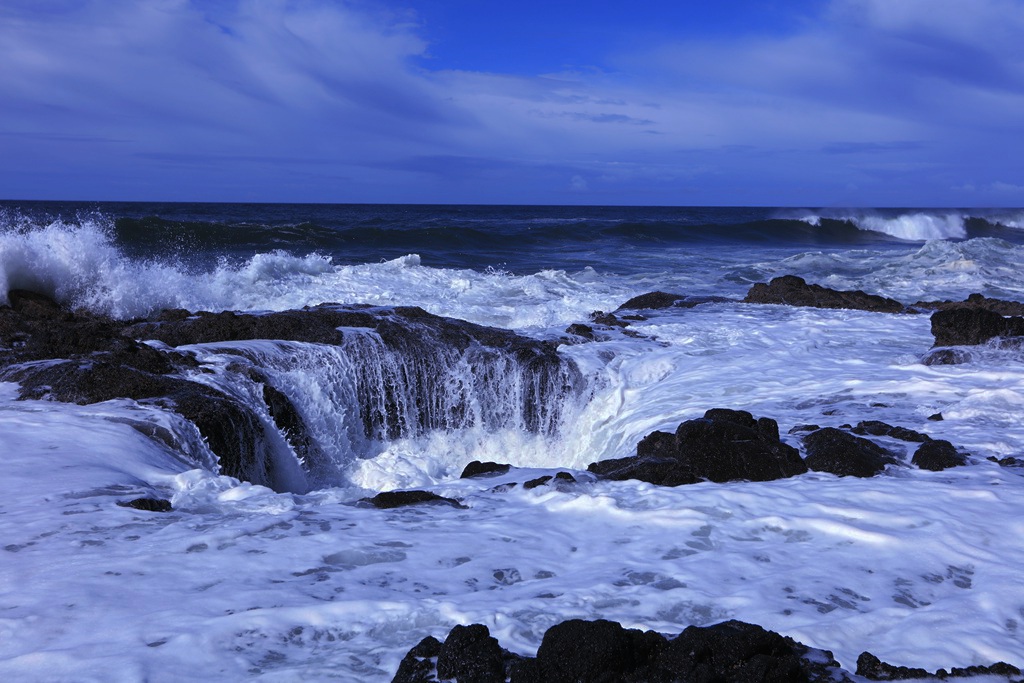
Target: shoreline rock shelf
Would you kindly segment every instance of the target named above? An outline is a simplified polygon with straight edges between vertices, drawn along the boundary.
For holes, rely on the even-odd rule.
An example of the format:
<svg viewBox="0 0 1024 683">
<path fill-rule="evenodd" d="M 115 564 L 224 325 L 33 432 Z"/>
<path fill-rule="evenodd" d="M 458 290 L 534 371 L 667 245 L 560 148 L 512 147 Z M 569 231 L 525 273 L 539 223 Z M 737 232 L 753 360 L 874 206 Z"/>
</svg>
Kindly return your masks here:
<svg viewBox="0 0 1024 683">
<path fill-rule="evenodd" d="M 932 672 L 885 663 L 868 651 L 859 655 L 855 674 L 843 669 L 828 650 L 816 649 L 756 625 L 734 620 L 704 627 L 690 626 L 673 638 L 656 632 L 627 629 L 615 621 L 573 619 L 554 625 L 546 631 L 534 658 L 506 651 L 483 624 L 453 627 L 443 642 L 429 635 L 408 651 L 391 683 L 430 683 L 449 680 L 459 683 L 702 683 L 853 683 L 858 680 L 953 680 L 978 676 L 995 676 L 1008 682 L 1019 680 L 1022 671 L 1004 662 Z"/>
</svg>

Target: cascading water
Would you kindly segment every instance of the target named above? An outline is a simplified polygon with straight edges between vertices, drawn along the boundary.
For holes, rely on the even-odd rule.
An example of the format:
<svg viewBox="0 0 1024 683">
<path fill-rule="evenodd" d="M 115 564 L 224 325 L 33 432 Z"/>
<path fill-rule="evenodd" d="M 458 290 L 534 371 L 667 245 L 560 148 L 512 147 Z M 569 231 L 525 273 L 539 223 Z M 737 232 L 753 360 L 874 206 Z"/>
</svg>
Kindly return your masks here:
<svg viewBox="0 0 1024 683">
<path fill-rule="evenodd" d="M 470 432 L 476 435 L 517 432 L 555 440 L 567 418 L 584 405 L 586 381 L 574 362 L 551 354 L 532 353 L 528 348 L 504 349 L 473 343 L 461 350 L 423 331 L 413 344 L 389 345 L 373 330 L 346 329 L 340 345 L 264 340 L 203 344 L 188 347 L 207 368 L 216 368 L 215 373 L 197 373 L 197 378 L 253 406 L 257 414 L 266 416 L 267 429 L 292 433 L 266 438 L 268 457 L 274 459 L 272 487 L 293 490 L 348 484 L 345 473 L 356 461 L 375 457 L 393 440 L 420 438 L 434 432 Z M 274 423 L 259 387 L 264 382 L 289 400 L 302 424 L 290 430 Z M 302 487 L 293 471 L 300 462 L 307 484 Z"/>
</svg>

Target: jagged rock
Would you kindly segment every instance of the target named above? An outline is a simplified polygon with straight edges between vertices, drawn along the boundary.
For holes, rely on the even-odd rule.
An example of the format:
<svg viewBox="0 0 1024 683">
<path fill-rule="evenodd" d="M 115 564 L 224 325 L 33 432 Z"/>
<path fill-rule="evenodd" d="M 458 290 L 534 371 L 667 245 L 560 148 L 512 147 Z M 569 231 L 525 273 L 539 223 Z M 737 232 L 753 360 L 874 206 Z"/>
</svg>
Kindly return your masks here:
<svg viewBox="0 0 1024 683">
<path fill-rule="evenodd" d="M 359 501 L 380 509 L 390 509 L 407 506 L 430 504 L 448 505 L 460 509 L 467 508 L 455 499 L 447 498 L 431 492 L 419 490 L 411 490 L 409 491 L 398 491 L 382 492 L 370 498 L 364 498 Z"/>
<path fill-rule="evenodd" d="M 827 427 L 807 435 L 802 439 L 807 453 L 805 463 L 811 470 L 830 473 L 842 476 L 870 477 L 884 470 L 886 465 L 899 462 L 894 455 L 872 441 L 832 427 Z"/>
<path fill-rule="evenodd" d="M 912 463 L 920 468 L 935 471 L 941 471 L 948 468 L 965 465 L 967 461 L 966 456 L 958 452 L 956 448 L 949 441 L 943 440 L 931 440 L 922 444 L 916 451 L 912 459 Z"/>
<path fill-rule="evenodd" d="M 691 308 L 704 303 L 716 303 L 733 302 L 737 300 L 726 297 L 714 296 L 691 296 L 667 293 L 660 291 L 655 291 L 631 298 L 616 309 L 616 313 L 631 310 L 652 310 L 670 308 Z"/>
<path fill-rule="evenodd" d="M 612 313 L 606 313 L 602 311 L 594 311 L 590 317 L 591 321 L 597 324 L 609 327 L 628 327 L 630 323 L 621 320 Z"/>
<path fill-rule="evenodd" d="M 905 308 L 902 303 L 882 296 L 868 294 L 860 290 L 852 291 L 833 290 L 814 284 L 809 284 L 802 278 L 790 275 L 773 278 L 768 284 L 758 283 L 752 286 L 743 301 L 749 303 L 784 304 L 794 306 L 837 309 L 853 309 L 878 312 L 897 313 L 903 312 Z"/>
<path fill-rule="evenodd" d="M 162 499 L 146 498 L 139 498 L 128 501 L 120 501 L 116 504 L 123 507 L 129 507 L 138 510 L 156 512 L 169 512 L 173 509 L 170 501 Z"/>
<path fill-rule="evenodd" d="M 892 665 L 882 661 L 877 657 L 869 652 L 864 652 L 857 658 L 857 665 L 856 674 L 875 681 L 916 680 L 945 680 L 951 678 L 963 678 L 981 676 L 1018 677 L 1023 673 L 1016 667 L 1004 662 L 999 662 L 989 665 L 974 665 L 966 667 L 954 667 L 948 670 L 938 669 L 935 673 L 931 673 L 924 669 Z"/>
<path fill-rule="evenodd" d="M 982 344 L 996 337 L 1017 337 L 1024 336 L 1024 317 L 1006 317 L 985 308 L 953 308 L 939 311 L 931 315 L 931 331 L 935 338 L 934 347 L 958 346 Z"/>
<path fill-rule="evenodd" d="M 665 637 L 657 633 L 623 628 L 619 623 L 605 620 L 587 621 L 573 619 L 553 626 L 546 631 L 536 657 L 540 677 L 535 680 L 550 683 L 574 683 L 578 681 L 610 681 L 644 680 L 636 675 L 647 670 L 651 662 L 666 644 Z M 522 677 L 513 679 L 515 683 L 526 683 Z"/>
<path fill-rule="evenodd" d="M 691 626 L 671 640 L 656 632 L 627 629 L 616 622 L 604 620 L 587 621 L 574 619 L 553 626 L 545 633 L 535 658 L 526 658 L 504 651 L 483 625 L 454 628 L 443 644 L 428 636 L 405 656 L 393 683 L 422 683 L 439 680 L 487 683 L 507 680 L 513 683 L 715 683 L 848 683 L 852 680 L 828 651 L 816 650 L 761 627 L 733 620 L 708 627 Z"/>
<path fill-rule="evenodd" d="M 565 331 L 569 334 L 592 341 L 596 340 L 595 332 L 591 326 L 580 323 L 575 323 L 567 327 Z"/>
<path fill-rule="evenodd" d="M 373 339 L 351 352 L 379 354 L 356 364 L 357 372 L 365 367 L 366 377 L 357 376 L 358 418 L 368 439 L 389 439 L 433 428 L 450 428 L 475 419 L 501 421 L 501 412 L 471 413 L 467 398 L 452 392 L 452 378 L 445 368 L 462 368 L 467 363 L 480 368 L 464 390 L 475 397 L 506 391 L 510 372 L 519 374 L 512 386 L 527 387 L 515 397 L 519 405 L 500 402 L 501 409 L 512 411 L 528 431 L 554 428 L 565 397 L 582 389 L 582 376 L 573 362 L 559 357 L 556 344 L 534 340 L 509 331 L 431 315 L 416 307 L 325 306 L 266 314 L 163 312 L 145 321 L 122 321 L 88 313 L 64 311 L 51 298 L 14 289 L 8 295 L 11 306 L 0 306 L 0 380 L 19 382 L 21 399 L 42 399 L 89 404 L 123 397 L 171 410 L 193 422 L 219 462 L 222 473 L 276 488 L 294 486 L 295 478 L 276 467 L 291 468 L 276 456 L 283 437 L 306 466 L 322 457 L 294 404 L 259 371 L 260 356 L 241 347 L 225 349 L 239 356 L 241 362 L 224 366 L 225 380 L 261 384 L 262 406 L 251 384 L 236 394 L 193 379 L 199 364 L 193 352 L 180 352 L 165 346 L 260 339 L 295 341 L 319 344 L 344 344 L 351 337 L 363 341 L 367 328 L 374 331 Z M 161 439 L 173 448 L 174 440 Z"/>
<path fill-rule="evenodd" d="M 524 489 L 530 490 L 549 483 L 553 482 L 575 483 L 577 479 L 567 472 L 559 472 L 555 475 L 545 475 L 528 481 L 523 484 Z"/>
<path fill-rule="evenodd" d="M 803 474 L 807 469 L 796 450 L 780 441 L 777 422 L 768 418 L 754 419 L 749 412 L 724 409 L 710 409 L 703 418 L 682 422 L 674 434 L 657 431 L 648 435 L 638 444 L 636 456 L 593 463 L 587 469 L 602 478 L 615 480 L 636 479 L 666 486 L 675 486 L 694 483 L 707 479 L 716 482 L 739 480 L 766 481 Z"/>
<path fill-rule="evenodd" d="M 656 291 L 637 296 L 630 299 L 621 305 L 616 312 L 624 310 L 655 309 L 671 308 L 678 301 L 686 298 L 684 295 L 673 294 L 660 291 Z"/>
<path fill-rule="evenodd" d="M 873 680 L 884 681 L 931 678 L 931 674 L 922 668 L 915 668 L 896 666 L 883 662 L 875 656 L 868 652 L 863 652 L 857 659 L 856 674 Z"/>
<path fill-rule="evenodd" d="M 465 467 L 459 478 L 471 478 L 496 475 L 507 473 L 511 470 L 511 465 L 502 463 L 490 462 L 472 461 Z"/>
<path fill-rule="evenodd" d="M 1024 303 L 990 298 L 986 297 L 979 293 L 974 293 L 968 296 L 966 300 L 957 302 L 951 301 L 920 301 L 911 305 L 912 309 L 926 310 L 973 309 L 984 309 L 1005 316 L 1024 316 Z"/>
<path fill-rule="evenodd" d="M 904 441 L 924 443 L 932 438 L 927 435 L 904 427 L 890 425 L 881 421 L 873 420 L 860 422 L 850 430 L 854 433 L 860 435 L 881 436 L 885 436 Z"/>
<path fill-rule="evenodd" d="M 444 680 L 460 683 L 505 683 L 516 667 L 524 658 L 504 650 L 490 634 L 486 626 L 479 624 L 454 626 L 443 643 L 430 636 L 425 638 L 404 657 L 392 683 L 426 683 Z"/>
<path fill-rule="evenodd" d="M 429 683 L 437 681 L 436 672 L 436 662 L 442 648 L 442 643 L 432 636 L 427 636 L 411 649 L 402 660 L 392 683 Z"/>
<path fill-rule="evenodd" d="M 780 683 L 845 680 L 830 652 L 823 652 L 816 666 L 805 658 L 811 650 L 804 645 L 758 626 L 733 620 L 707 627 L 688 627 L 663 650 L 655 665 L 651 680 L 666 681 L 720 681 Z"/>
</svg>

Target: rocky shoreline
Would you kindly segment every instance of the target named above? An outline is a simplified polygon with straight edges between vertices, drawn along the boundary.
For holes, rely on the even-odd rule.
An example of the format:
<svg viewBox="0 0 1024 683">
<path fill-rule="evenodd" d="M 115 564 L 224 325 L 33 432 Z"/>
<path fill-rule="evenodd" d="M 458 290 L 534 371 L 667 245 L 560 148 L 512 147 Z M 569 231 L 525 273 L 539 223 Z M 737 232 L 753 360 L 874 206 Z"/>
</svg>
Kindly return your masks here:
<svg viewBox="0 0 1024 683">
<path fill-rule="evenodd" d="M 438 401 L 451 386 L 440 380 L 452 355 L 478 368 L 479 391 L 496 391 L 514 366 L 520 381 L 534 388 L 520 397 L 521 425 L 534 432 L 545 429 L 562 396 L 583 392 L 581 371 L 557 353 L 557 343 L 432 315 L 418 308 L 327 304 L 307 309 L 261 314 L 164 311 L 150 318 L 124 321 L 64 308 L 44 295 L 13 289 L 0 313 L 0 380 L 19 383 L 18 398 L 85 404 L 125 398 L 172 412 L 191 425 L 221 474 L 287 491 L 276 450 L 284 443 L 304 466 L 322 457 L 299 409 L 244 349 L 229 350 L 238 361 L 224 369 L 248 394 L 203 378 L 214 373 L 190 346 L 261 340 L 339 346 L 372 330 L 383 351 L 401 360 L 403 370 L 361 397 L 361 431 L 369 438 L 395 438 L 410 430 L 425 430 L 458 423 L 460 407 Z M 507 653 L 482 625 L 455 627 L 443 643 L 430 637 L 410 650 L 395 681 L 487 681 L 854 680 L 830 656 L 757 626 L 735 622 L 688 629 L 675 638 L 625 629 L 613 622 L 570 621 L 549 629 L 535 659 Z M 579 479 L 638 480 L 661 486 L 682 486 L 700 482 L 769 481 L 816 471 L 841 476 L 872 477 L 890 468 L 916 467 L 936 471 L 968 464 L 970 456 L 951 443 L 905 427 L 870 420 L 838 427 L 793 424 L 788 432 L 800 441 L 800 450 L 782 441 L 776 420 L 735 409 L 712 407 L 700 418 L 683 421 L 674 432 L 652 431 L 637 444 L 636 455 L 592 463 L 585 472 L 560 471 L 521 483 L 526 488 L 576 485 Z M 1019 346 L 1024 338 L 1024 304 L 972 296 L 962 302 L 900 302 L 859 292 L 840 292 L 785 276 L 753 287 L 741 303 L 841 308 L 902 315 L 930 315 L 934 346 L 922 350 L 924 364 L 958 363 L 970 357 L 964 347 L 983 345 Z M 631 300 L 612 313 L 595 312 L 589 324 L 577 323 L 566 332 L 582 344 L 628 326 L 651 310 L 732 301 L 653 292 Z M 934 673 L 891 666 L 864 652 L 854 675 L 874 680 L 992 675 L 1020 678 L 1020 671 L 1005 664 Z M 462 509 L 462 502 L 425 491 L 397 491 L 363 499 L 362 504 L 383 509 L 412 505 L 444 505 Z M 135 427 L 172 449 L 185 449 L 181 436 L 141 423 Z M 463 477 L 483 477 L 513 469 L 502 463 L 471 463 Z M 169 501 L 142 498 L 121 504 L 153 513 L 170 511 Z"/>
<path fill-rule="evenodd" d="M 656 632 L 624 628 L 620 623 L 604 620 L 568 620 L 547 629 L 535 657 L 526 657 L 504 650 L 483 624 L 453 627 L 443 642 L 429 635 L 411 649 L 402 661 L 392 683 L 430 683 L 449 680 L 459 683 L 780 683 L 853 683 L 857 681 L 929 680 L 957 680 L 979 676 L 996 676 L 1008 681 L 1020 681 L 1021 670 L 1004 662 L 929 672 L 923 669 L 889 665 L 867 651 L 859 655 L 855 673 L 842 669 L 830 651 L 813 648 L 759 626 L 734 620 L 704 627 L 691 626 L 672 638 Z"/>
</svg>

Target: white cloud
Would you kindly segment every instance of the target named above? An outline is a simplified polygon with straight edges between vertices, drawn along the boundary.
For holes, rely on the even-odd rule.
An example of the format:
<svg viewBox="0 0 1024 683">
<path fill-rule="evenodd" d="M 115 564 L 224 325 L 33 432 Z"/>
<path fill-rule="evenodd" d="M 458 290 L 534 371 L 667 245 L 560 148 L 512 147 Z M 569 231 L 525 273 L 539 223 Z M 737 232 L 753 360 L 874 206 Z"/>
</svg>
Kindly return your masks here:
<svg viewBox="0 0 1024 683">
<path fill-rule="evenodd" d="M 813 189 L 891 183 L 903 173 L 942 188 L 1014 178 L 1001 168 L 1012 162 L 977 153 L 988 146 L 1012 157 L 1024 113 L 1024 3 L 1017 0 L 836 0 L 790 35 L 685 42 L 651 47 L 645 54 L 620 55 L 604 68 L 532 77 L 464 71 L 432 71 L 424 66 L 429 43 L 408 15 L 366 3 L 320 0 L 239 0 L 222 4 L 183 0 L 49 0 L 48 12 L 21 1 L 0 10 L 0 92 L 0 133 L 28 170 L 106 168 L 106 177 L 133 183 L 133 176 L 161 165 L 175 182 L 187 182 L 182 169 L 191 169 L 198 183 L 219 182 L 217 174 L 263 168 L 252 180 L 258 183 L 306 164 L 331 165 L 347 182 L 395 186 L 422 181 L 437 161 L 437 178 L 472 189 L 507 172 L 504 182 L 534 183 L 538 168 L 558 166 L 561 178 L 584 179 L 589 188 L 699 185 L 702 179 L 731 189 L 757 182 L 800 182 Z M 488 173 L 453 173 L 453 159 L 482 159 Z"/>
</svg>

